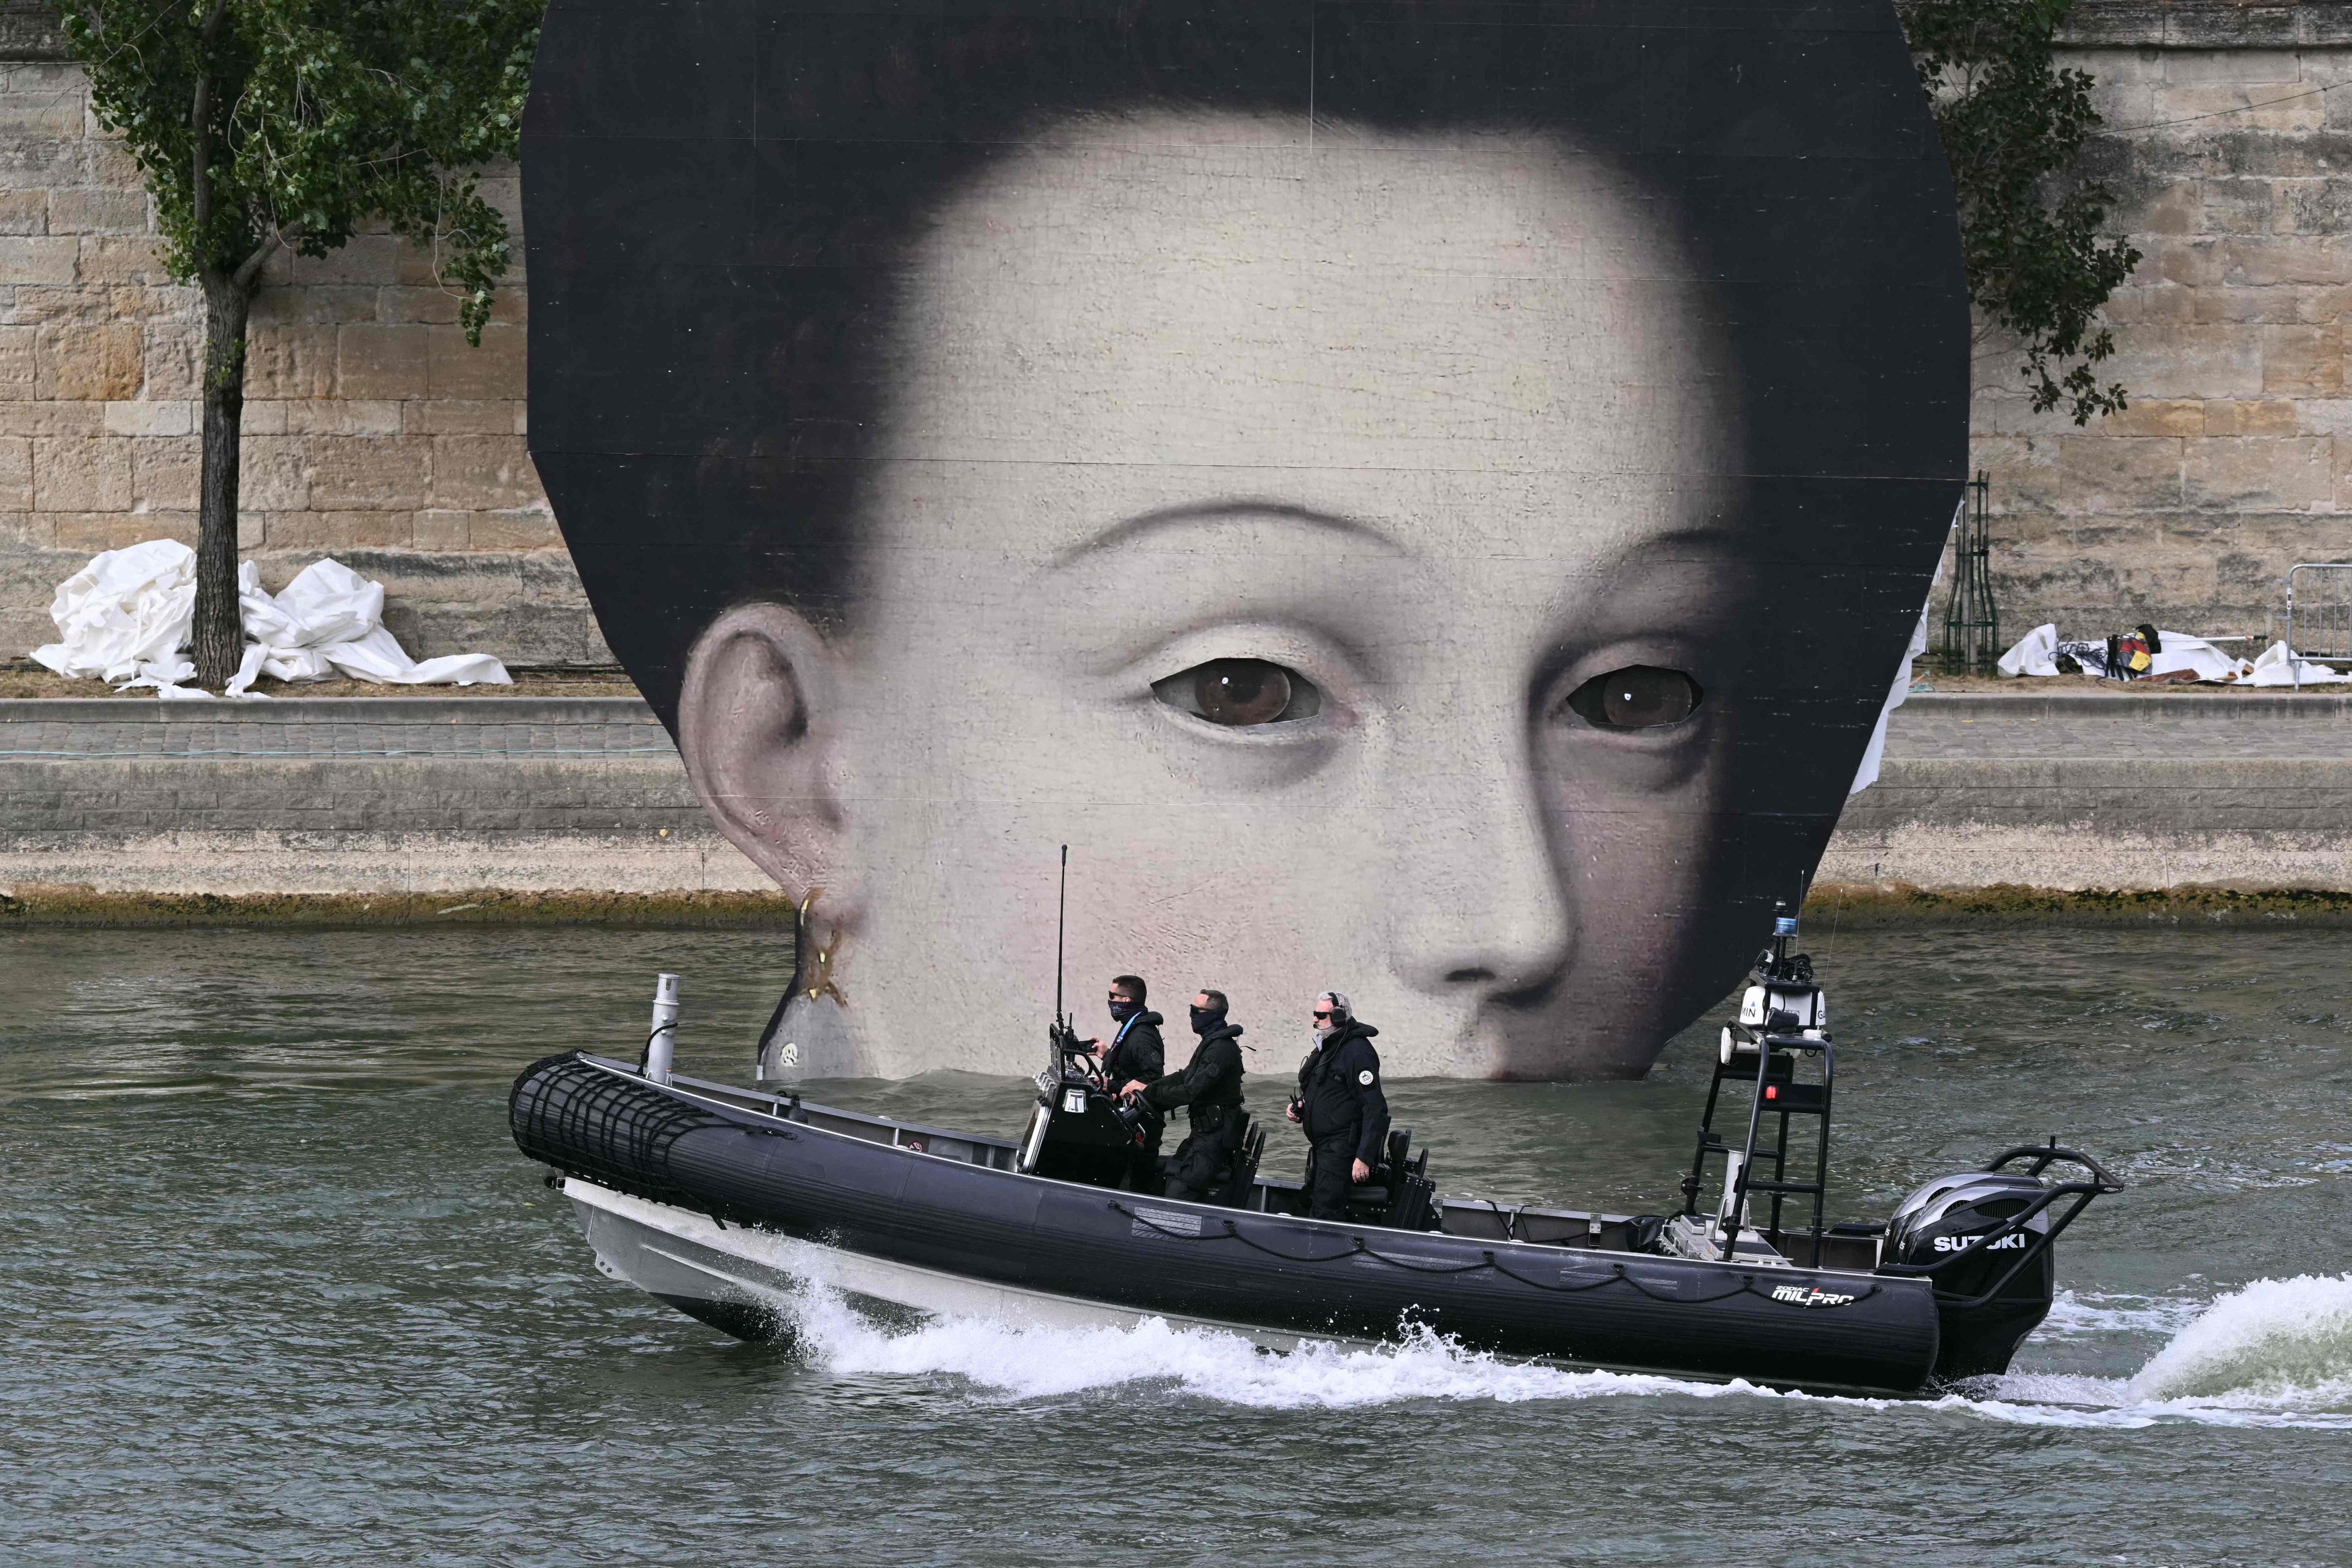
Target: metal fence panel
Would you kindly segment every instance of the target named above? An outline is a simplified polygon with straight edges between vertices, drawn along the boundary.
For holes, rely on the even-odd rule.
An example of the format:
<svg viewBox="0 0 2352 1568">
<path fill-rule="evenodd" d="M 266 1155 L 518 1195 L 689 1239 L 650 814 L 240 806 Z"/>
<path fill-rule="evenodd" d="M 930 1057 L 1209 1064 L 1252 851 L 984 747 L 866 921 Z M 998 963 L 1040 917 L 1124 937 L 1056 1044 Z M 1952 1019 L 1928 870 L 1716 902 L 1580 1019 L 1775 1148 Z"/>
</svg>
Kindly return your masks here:
<svg viewBox="0 0 2352 1568">
<path fill-rule="evenodd" d="M 2338 663 L 2352 660 L 2352 563 L 2303 563 L 2293 566 L 2287 579 L 2286 642 L 2290 658 Z"/>
</svg>

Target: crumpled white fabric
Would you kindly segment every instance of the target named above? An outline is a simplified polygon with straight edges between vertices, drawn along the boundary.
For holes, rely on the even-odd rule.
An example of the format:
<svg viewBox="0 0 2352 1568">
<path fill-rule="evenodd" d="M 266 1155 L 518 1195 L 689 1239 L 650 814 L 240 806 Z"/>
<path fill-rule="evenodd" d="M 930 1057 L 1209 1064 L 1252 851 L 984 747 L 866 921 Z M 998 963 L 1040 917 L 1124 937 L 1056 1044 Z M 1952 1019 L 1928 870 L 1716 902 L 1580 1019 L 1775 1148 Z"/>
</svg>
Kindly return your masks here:
<svg viewBox="0 0 2352 1568">
<path fill-rule="evenodd" d="M 50 612 L 61 641 L 33 650 L 32 658 L 63 676 L 118 681 L 146 674 L 142 665 L 168 662 L 189 640 L 195 591 L 194 549 L 174 540 L 158 539 L 100 554 L 57 589 Z"/>
<path fill-rule="evenodd" d="M 1997 660 L 1997 668 L 2005 676 L 2056 676 L 2059 673 L 2055 662 L 2058 638 L 2054 622 L 2035 627 Z"/>
<path fill-rule="evenodd" d="M 2163 651 L 2151 654 L 2150 666 L 2139 678 L 2190 671 L 2200 681 L 2259 685 L 2291 685 L 2294 680 L 2283 641 L 2252 662 L 2224 652 L 2204 639 L 2159 628 L 2157 636 Z M 2061 643 L 2054 624 L 2043 624 L 2026 634 L 1997 661 L 2000 671 L 2009 676 L 2056 676 L 2061 673 L 2054 660 L 2062 651 L 2080 655 L 2103 654 L 2101 648 L 2086 643 Z M 2306 673 L 2303 681 L 2352 679 L 2330 673 L 2316 674 Z M 2306 672 L 2327 670 L 2306 660 L 2300 662 Z"/>
<path fill-rule="evenodd" d="M 324 680 L 339 673 L 352 679 L 386 684 L 512 684 L 500 660 L 480 653 L 413 661 L 382 623 L 383 588 L 330 558 L 308 566 L 277 596 L 263 591 L 254 562 L 239 565 L 240 613 L 248 642 L 238 673 L 225 687 L 224 695 L 259 699 L 250 686 L 264 673 L 285 681 Z M 119 691 L 151 686 L 165 700 L 208 698 L 213 694 L 182 685 L 194 674 L 193 664 L 179 656 L 190 639 L 194 599 L 194 551 L 175 540 L 159 539 L 100 554 L 58 588 L 50 611 L 62 640 L 33 651 L 34 659 L 60 674 L 120 682 Z"/>
<path fill-rule="evenodd" d="M 381 622 L 383 588 L 331 558 L 310 564 L 275 597 L 261 590 L 255 564 L 246 561 L 239 568 L 239 598 L 248 643 L 239 670 L 224 689 L 228 696 L 245 695 L 261 674 L 289 682 L 322 680 L 338 672 L 352 679 L 386 684 L 511 684 L 511 677 L 499 659 L 483 653 L 446 655 L 421 662 L 412 660 Z"/>
<path fill-rule="evenodd" d="M 2329 665 L 2291 656 L 2284 639 L 2274 643 L 2253 660 L 2241 684 L 2263 686 L 2322 684 L 2352 680 L 2352 674 L 2340 673 Z"/>
</svg>

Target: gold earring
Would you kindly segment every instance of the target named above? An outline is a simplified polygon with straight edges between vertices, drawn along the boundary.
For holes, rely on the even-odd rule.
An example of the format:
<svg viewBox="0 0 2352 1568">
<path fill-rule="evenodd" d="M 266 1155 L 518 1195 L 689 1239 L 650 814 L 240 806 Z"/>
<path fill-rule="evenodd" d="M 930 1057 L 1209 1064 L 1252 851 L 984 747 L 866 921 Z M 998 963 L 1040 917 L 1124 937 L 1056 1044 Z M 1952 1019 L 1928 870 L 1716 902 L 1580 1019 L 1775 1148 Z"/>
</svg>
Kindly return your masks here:
<svg viewBox="0 0 2352 1568">
<path fill-rule="evenodd" d="M 832 977 L 832 966 L 845 933 L 837 927 L 831 941 L 814 950 L 815 977 L 812 983 L 804 983 L 802 994 L 806 999 L 814 1000 L 827 995 L 838 1005 L 846 1007 L 845 999 Z M 810 889 L 801 903 L 798 913 L 798 935 L 803 938 L 810 930 L 810 911 L 824 890 L 820 885 Z"/>
</svg>

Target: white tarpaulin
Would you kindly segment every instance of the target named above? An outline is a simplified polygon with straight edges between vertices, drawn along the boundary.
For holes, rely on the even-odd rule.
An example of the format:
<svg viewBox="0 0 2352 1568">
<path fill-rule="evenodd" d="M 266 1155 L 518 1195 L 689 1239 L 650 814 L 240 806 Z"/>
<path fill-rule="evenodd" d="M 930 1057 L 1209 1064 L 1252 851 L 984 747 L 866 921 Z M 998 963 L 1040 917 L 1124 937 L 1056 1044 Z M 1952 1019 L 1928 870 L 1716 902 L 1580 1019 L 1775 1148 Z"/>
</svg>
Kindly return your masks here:
<svg viewBox="0 0 2352 1568">
<path fill-rule="evenodd" d="M 324 680 L 335 675 L 383 684 L 512 684 L 500 660 L 481 653 L 447 655 L 421 662 L 412 660 L 381 622 L 383 588 L 330 558 L 308 566 L 277 596 L 264 591 L 253 562 L 239 566 L 239 607 L 248 642 L 239 671 L 225 688 L 227 695 L 250 697 L 253 682 L 264 674 L 284 681 Z M 164 699 L 207 697 L 212 694 L 182 685 L 194 672 L 180 653 L 189 641 L 194 595 L 194 550 L 172 540 L 156 540 L 100 555 L 58 589 L 51 612 L 62 641 L 34 651 L 34 659 L 62 674 L 123 682 L 120 689 L 153 685 Z"/>
<path fill-rule="evenodd" d="M 2202 638 L 2158 629 L 2156 636 L 2161 651 L 2151 653 L 2148 669 L 2135 678 L 2143 679 L 2189 672 L 2198 681 L 2262 686 L 2291 685 L 2299 682 L 2304 685 L 2352 680 L 2352 676 L 2306 659 L 2291 659 L 2284 642 L 2275 643 L 2252 662 L 2224 652 Z M 2053 623 L 2034 628 L 2002 655 L 1997 664 L 2002 674 L 2013 676 L 2055 676 L 2062 674 L 2055 660 L 2063 654 L 2073 658 L 2090 674 L 2102 674 L 2106 655 L 2105 642 L 2060 642 Z"/>
<path fill-rule="evenodd" d="M 34 660 L 64 676 L 123 681 L 143 674 L 142 665 L 169 663 L 189 638 L 194 598 L 194 551 L 174 540 L 159 539 L 101 554 L 57 589 L 50 612 L 62 640 L 32 651 Z"/>
</svg>

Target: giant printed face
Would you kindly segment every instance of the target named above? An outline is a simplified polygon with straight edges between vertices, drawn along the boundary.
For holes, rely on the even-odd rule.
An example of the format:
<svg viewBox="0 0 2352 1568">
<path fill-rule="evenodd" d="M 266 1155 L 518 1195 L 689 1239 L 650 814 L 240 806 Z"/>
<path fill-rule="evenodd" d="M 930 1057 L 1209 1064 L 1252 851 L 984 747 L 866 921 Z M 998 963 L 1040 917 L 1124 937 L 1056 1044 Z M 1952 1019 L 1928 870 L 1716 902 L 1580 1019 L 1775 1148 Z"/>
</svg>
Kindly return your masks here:
<svg viewBox="0 0 2352 1568">
<path fill-rule="evenodd" d="M 1757 471 L 1752 395 L 1678 200 L 1631 162 L 1558 130 L 1389 125 L 1202 104 L 1046 116 L 940 187 L 903 230 L 854 382 L 875 388 L 837 501 L 826 594 L 742 582 L 698 617 L 677 674 L 674 727 L 698 792 L 728 836 L 793 895 L 815 886 L 841 1002 L 795 1003 L 817 1071 L 1026 1071 L 1053 995 L 1057 845 L 1069 844 L 1072 995 L 1132 969 L 1166 995 L 1214 986 L 1255 1036 L 1304 1037 L 1304 998 L 1330 986 L 1376 1025 L 1389 1071 L 1534 1077 L 1633 1074 L 1745 964 L 1770 892 L 1792 894 L 1835 812 L 1820 779 L 1847 774 L 1898 651 L 1791 690 L 1841 619 L 1868 645 L 1886 586 L 1844 563 L 1791 570 L 1788 501 Z M 598 589 L 560 471 L 541 451 L 593 592 Z M 598 594 L 609 636 L 630 595 Z"/>
</svg>

